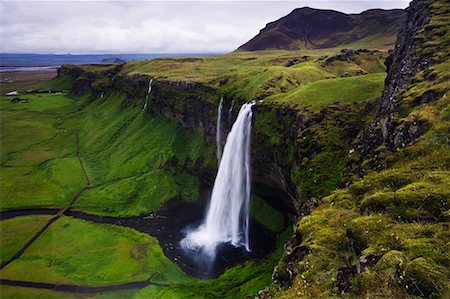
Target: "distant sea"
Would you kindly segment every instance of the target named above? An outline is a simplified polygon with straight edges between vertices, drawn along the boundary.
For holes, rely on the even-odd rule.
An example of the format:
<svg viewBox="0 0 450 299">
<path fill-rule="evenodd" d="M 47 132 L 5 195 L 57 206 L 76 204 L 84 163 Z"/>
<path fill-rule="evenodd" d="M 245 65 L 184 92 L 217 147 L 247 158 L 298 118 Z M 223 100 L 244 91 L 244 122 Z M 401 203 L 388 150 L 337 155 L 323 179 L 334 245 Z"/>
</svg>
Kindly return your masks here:
<svg viewBox="0 0 450 299">
<path fill-rule="evenodd" d="M 102 61 L 117 58 L 124 61 L 137 60 L 145 60 L 157 58 L 165 58 L 185 56 L 194 56 L 215 55 L 213 54 L 204 53 L 192 54 L 22 54 L 0 53 L 0 72 L 15 71 L 27 71 L 47 69 L 55 69 L 59 67 L 63 64 L 81 64 L 106 63 Z"/>
</svg>

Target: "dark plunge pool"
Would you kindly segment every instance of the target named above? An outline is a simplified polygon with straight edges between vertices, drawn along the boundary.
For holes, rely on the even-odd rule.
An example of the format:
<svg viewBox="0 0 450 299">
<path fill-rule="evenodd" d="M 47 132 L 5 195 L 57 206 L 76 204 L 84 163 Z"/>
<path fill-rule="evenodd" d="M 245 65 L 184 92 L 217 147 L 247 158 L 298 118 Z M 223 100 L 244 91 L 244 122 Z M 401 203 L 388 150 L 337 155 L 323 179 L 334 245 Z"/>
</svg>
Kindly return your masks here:
<svg viewBox="0 0 450 299">
<path fill-rule="evenodd" d="M 179 207 L 142 216 L 121 218 L 99 216 L 71 210 L 65 212 L 65 215 L 84 220 L 96 223 L 111 224 L 132 228 L 155 237 L 159 240 L 161 246 L 166 256 L 179 266 L 183 271 L 192 276 L 200 278 L 213 278 L 217 277 L 230 267 L 246 260 L 263 257 L 274 250 L 276 246 L 276 234 L 266 229 L 261 225 L 252 219 L 250 221 L 250 244 L 251 252 L 247 252 L 243 247 L 235 247 L 230 244 L 223 244 L 218 247 L 216 258 L 212 261 L 207 257 L 198 252 L 188 251 L 180 247 L 180 241 L 184 238 L 186 229 L 199 225 L 204 216 L 204 206 L 199 204 L 183 204 Z M 59 210 L 55 209 L 29 209 L 27 210 L 8 211 L 0 213 L 0 219 L 6 219 L 20 216 L 33 215 L 53 215 L 57 214 Z"/>
</svg>

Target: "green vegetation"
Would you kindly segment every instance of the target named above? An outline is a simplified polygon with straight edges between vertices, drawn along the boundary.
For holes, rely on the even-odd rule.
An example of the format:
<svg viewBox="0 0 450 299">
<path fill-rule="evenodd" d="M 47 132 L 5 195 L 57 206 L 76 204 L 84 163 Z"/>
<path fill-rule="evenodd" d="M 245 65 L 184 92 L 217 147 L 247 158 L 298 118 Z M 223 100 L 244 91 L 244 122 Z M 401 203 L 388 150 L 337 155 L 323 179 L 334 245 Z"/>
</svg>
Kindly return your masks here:
<svg viewBox="0 0 450 299">
<path fill-rule="evenodd" d="M 348 78 L 341 78 L 321 80 L 306 84 L 286 94 L 273 96 L 269 100 L 279 103 L 288 103 L 294 105 L 305 106 L 309 106 L 314 108 L 326 106 L 337 101 L 341 101 L 349 103 L 353 102 L 362 101 L 379 97 L 383 89 L 385 76 L 382 72 L 377 74 L 373 74 L 361 76 L 357 76 Z"/>
<path fill-rule="evenodd" d="M 0 184 L 2 192 L 1 210 L 37 207 L 62 207 L 84 186 L 84 178 L 77 158 L 75 154 L 75 137 L 73 133 L 67 131 L 61 124 L 62 116 L 76 110 L 80 104 L 64 94 L 27 94 L 32 101 L 25 103 L 10 103 L 10 97 L 1 97 L 0 101 L 2 152 L 2 170 L 0 174 Z"/>
<path fill-rule="evenodd" d="M 70 200 L 84 185 L 84 178 L 80 168 L 78 160 L 74 157 L 51 160 L 38 167 L 4 167 L 0 175 L 2 193 L 1 210 L 5 210 L 38 207 L 64 207 Z"/>
<path fill-rule="evenodd" d="M 355 49 L 363 48 L 376 49 L 380 49 L 389 48 L 396 44 L 397 36 L 394 34 L 374 34 L 345 45 L 341 46 L 344 48 Z"/>
<path fill-rule="evenodd" d="M 13 98 L 11 96 L 7 97 L 2 97 L 2 100 L 0 102 L 0 109 L 13 111 L 18 110 L 23 110 L 37 112 L 47 111 L 50 112 L 54 109 L 66 106 L 71 105 L 74 100 L 70 98 L 64 93 L 49 93 L 51 94 L 41 93 L 33 94 L 29 93 L 18 96 L 23 102 L 15 103 L 6 100 L 10 100 Z"/>
<path fill-rule="evenodd" d="M 254 195 L 251 199 L 250 205 L 251 215 L 255 220 L 262 224 L 267 228 L 274 232 L 280 232 L 284 230 L 286 226 L 284 216 L 283 214 L 272 207 L 266 202 L 258 196 Z"/>
<path fill-rule="evenodd" d="M 158 210 L 162 204 L 172 199 L 181 199 L 185 201 L 191 201 L 196 200 L 199 183 L 198 179 L 178 169 L 192 165 L 200 168 L 208 167 L 209 163 L 215 163 L 214 156 L 214 149 L 206 145 L 199 135 L 186 133 L 180 126 L 163 117 L 150 116 L 135 108 L 122 108 L 123 96 L 113 96 L 104 101 L 94 102 L 83 111 L 78 113 L 67 122 L 68 127 L 77 128 L 79 133 L 81 154 L 85 161 L 87 173 L 92 182 L 93 188 L 84 193 L 77 202 L 75 207 L 98 214 L 121 216 L 142 214 Z M 171 165 L 176 161 L 175 168 Z"/>
<path fill-rule="evenodd" d="M 8 261 L 13 255 L 17 253 L 28 240 L 35 234 L 50 220 L 51 216 L 34 216 L 32 217 L 22 217 L 9 219 L 0 221 L 0 230 L 2 234 L 0 238 L 2 246 L 0 258 L 2 262 Z"/>
<path fill-rule="evenodd" d="M 199 135 L 186 133 L 179 125 L 162 117 L 156 117 L 141 113 L 139 109 L 122 107 L 124 97 L 113 95 L 104 101 L 95 101 L 89 104 L 86 96 L 79 98 L 75 98 L 67 94 L 42 94 L 24 94 L 21 98 L 31 99 L 29 102 L 11 103 L 11 97 L 0 97 L 2 153 L 3 166 L 0 175 L 0 182 L 3 196 L 0 209 L 4 210 L 37 207 L 64 207 L 85 184 L 85 179 L 76 153 L 78 146 L 88 175 L 93 187 L 80 198 L 77 207 L 93 213 L 111 215 L 137 215 L 157 210 L 167 201 L 178 198 L 187 201 L 197 200 L 199 182 L 197 178 L 177 170 L 172 165 L 175 160 L 177 167 L 185 167 L 190 163 L 200 168 L 208 167 L 208 163 L 215 163 L 213 149 L 205 144 Z M 68 81 L 57 78 L 58 84 Z"/>
<path fill-rule="evenodd" d="M 316 103 L 314 107 L 322 106 L 336 100 L 357 101 L 372 99 L 380 95 L 382 90 L 385 70 L 383 61 L 386 56 L 385 52 L 359 53 L 348 61 L 335 61 L 331 63 L 325 63 L 326 59 L 339 53 L 340 49 L 324 49 L 322 50 L 281 51 L 236 52 L 230 54 L 205 57 L 166 59 L 156 59 L 148 61 L 139 61 L 127 63 L 122 71 L 123 75 L 146 74 L 162 79 L 179 80 L 202 83 L 215 87 L 224 93 L 231 93 L 235 96 L 247 100 L 272 96 L 278 100 L 288 98 L 289 104 L 304 106 L 308 105 L 312 102 Z M 309 99 L 309 95 L 316 95 L 315 100 L 319 97 L 325 91 L 323 102 L 319 102 Z M 360 74 L 371 74 L 365 77 Z M 361 84 L 369 89 L 361 88 Z M 329 92 L 323 88 L 330 88 Z"/>
<path fill-rule="evenodd" d="M 103 285 L 143 280 L 148 279 L 151 274 L 155 272 L 162 273 L 155 279 L 159 281 L 168 281 L 175 283 L 181 279 L 189 279 L 186 275 L 165 257 L 156 239 L 130 229 L 109 225 L 98 225 L 64 216 L 49 228 L 25 253 L 22 257 L 6 267 L 0 273 L 2 278 L 32 281 L 58 283 L 72 283 L 84 285 Z M 25 271 L 31 268 L 35 271 Z"/>
<path fill-rule="evenodd" d="M 282 245 L 289 234 L 289 230 L 285 231 L 279 240 L 278 250 L 265 259 L 248 262 L 230 269 L 217 279 L 205 280 L 192 278 L 184 273 L 165 257 L 156 239 L 149 236 L 130 229 L 112 225 L 99 225 L 63 216 L 48 229 L 26 252 L 22 257 L 1 271 L 0 275 L 1 279 L 15 279 L 29 281 L 60 283 L 72 283 L 82 285 L 104 285 L 144 280 L 156 272 L 160 273 L 154 278 L 155 282 L 168 283 L 170 287 L 160 287 L 150 286 L 140 290 L 129 291 L 130 298 L 146 298 L 161 295 L 168 296 L 170 294 L 186 298 L 209 297 L 241 297 L 254 293 L 269 283 L 271 271 L 282 252 Z M 20 217 L 20 224 L 15 218 L 13 223 L 7 223 L 10 229 L 20 230 L 22 224 L 38 221 L 40 216 Z M 23 288 L 21 292 L 16 292 L 17 296 L 30 296 L 36 291 Z M 31 268 L 35 271 L 26 271 Z M 13 297 L 15 292 L 10 291 Z"/>
<path fill-rule="evenodd" d="M 77 298 L 77 294 L 62 293 L 54 291 L 39 289 L 33 289 L 21 287 L 16 287 L 1 285 L 0 290 L 3 298 L 14 299 L 60 299 L 62 295 L 66 298 Z"/>
</svg>

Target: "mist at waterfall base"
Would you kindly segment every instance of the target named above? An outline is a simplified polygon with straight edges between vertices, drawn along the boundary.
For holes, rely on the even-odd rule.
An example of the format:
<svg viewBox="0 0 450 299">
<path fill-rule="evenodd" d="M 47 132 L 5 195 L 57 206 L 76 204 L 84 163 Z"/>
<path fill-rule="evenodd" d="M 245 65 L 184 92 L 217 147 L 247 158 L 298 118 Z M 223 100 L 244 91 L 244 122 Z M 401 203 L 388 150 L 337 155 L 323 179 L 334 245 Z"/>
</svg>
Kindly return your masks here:
<svg viewBox="0 0 450 299">
<path fill-rule="evenodd" d="M 220 255 L 222 259 L 232 255 L 251 256 L 250 231 L 250 201 L 251 191 L 250 168 L 250 149 L 251 135 L 252 107 L 255 103 L 251 102 L 243 105 L 234 124 L 227 138 L 222 155 L 218 152 L 219 167 L 214 184 L 210 201 L 205 218 L 198 226 L 191 226 L 184 230 L 186 236 L 180 242 L 181 246 L 201 268 L 210 271 L 214 266 L 216 258 Z M 220 151 L 221 125 L 223 99 L 221 99 L 218 109 L 217 134 L 217 150 Z"/>
</svg>

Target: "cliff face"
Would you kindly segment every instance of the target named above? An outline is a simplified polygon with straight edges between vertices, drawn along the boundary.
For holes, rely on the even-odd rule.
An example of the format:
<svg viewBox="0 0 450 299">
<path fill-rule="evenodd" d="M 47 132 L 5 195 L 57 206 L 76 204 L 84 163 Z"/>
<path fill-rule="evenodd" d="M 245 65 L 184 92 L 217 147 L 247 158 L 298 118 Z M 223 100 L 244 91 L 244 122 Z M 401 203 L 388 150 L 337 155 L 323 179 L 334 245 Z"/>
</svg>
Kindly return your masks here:
<svg viewBox="0 0 450 299">
<path fill-rule="evenodd" d="M 318 111 L 299 111 L 293 108 L 263 102 L 255 106 L 252 147 L 252 164 L 253 190 L 276 207 L 296 213 L 301 213 L 303 204 L 314 198 L 328 194 L 339 185 L 345 160 L 352 141 L 364 124 L 365 109 L 363 104 L 351 104 L 337 103 L 331 107 L 324 108 Z M 217 109 L 222 96 L 224 116 L 222 122 L 224 132 L 223 143 L 238 113 L 240 107 L 244 101 L 231 94 L 225 94 L 207 85 L 191 82 L 166 80 L 154 79 L 147 109 L 149 113 L 166 116 L 176 121 L 186 128 L 200 133 L 209 141 L 214 143 L 216 136 Z M 75 83 L 73 92 L 78 95 L 89 91 L 94 99 L 111 92 L 122 92 L 127 96 L 124 105 L 142 108 L 151 76 L 136 74 L 132 75 L 122 74 L 120 66 L 97 71 L 88 70 L 73 66 L 65 66 L 60 71 L 61 75 L 71 75 Z M 212 180 L 217 169 L 210 169 L 201 175 Z"/>
<path fill-rule="evenodd" d="M 178 122 L 185 128 L 199 133 L 211 142 L 215 142 L 216 134 L 217 113 L 218 103 L 221 96 L 218 91 L 206 85 L 189 82 L 157 79 L 153 81 L 147 112 L 165 116 Z M 129 107 L 143 107 L 151 77 L 144 75 L 126 75 L 120 74 L 120 67 L 99 71 L 91 71 L 75 66 L 63 66 L 60 72 L 60 76 L 71 76 L 74 81 L 73 93 L 79 95 L 90 93 L 94 100 L 110 92 L 122 92 L 127 96 L 123 104 Z M 295 212 L 297 194 L 289 175 L 290 161 L 285 158 L 279 159 L 271 155 L 263 140 L 264 136 L 254 138 L 252 169 L 254 176 L 254 190 L 279 208 Z M 237 115 L 239 108 L 244 101 L 225 96 L 223 100 L 225 113 L 222 122 L 224 133 L 223 143 Z M 282 129 L 274 134 L 281 134 L 285 137 L 277 139 L 277 144 L 283 144 L 292 149 L 292 136 L 285 136 L 290 133 L 286 127 L 290 127 L 295 118 L 291 118 L 291 122 L 284 124 Z M 204 178 L 212 183 L 217 169 L 202 169 L 200 173 L 194 169 L 197 175 Z M 276 108 L 272 107 L 270 112 L 279 113 Z M 260 136 L 259 130 L 256 130 L 256 136 Z"/>
<path fill-rule="evenodd" d="M 430 21 L 431 15 L 428 7 L 424 1 L 413 1 L 407 11 L 407 20 L 399 33 L 396 47 L 386 61 L 388 75 L 385 82 L 385 89 L 381 98 L 372 103 L 373 107 L 378 110 L 375 120 L 359 134 L 355 142 L 355 147 L 360 151 L 361 161 L 366 161 L 365 166 L 352 164 L 350 173 L 362 175 L 366 174 L 369 169 L 380 170 L 387 167 L 382 158 L 393 153 L 398 149 L 413 144 L 415 140 L 428 130 L 429 126 L 425 120 L 416 116 L 401 120 L 412 110 L 413 106 L 405 107 L 401 100 L 406 91 L 412 88 L 416 82 L 412 82 L 413 77 L 419 73 L 429 68 L 432 63 L 431 54 L 420 51 L 419 43 L 423 41 L 418 35 Z M 443 94 L 428 91 L 415 101 L 414 106 L 437 101 Z M 373 152 L 379 152 L 374 157 Z"/>
</svg>

